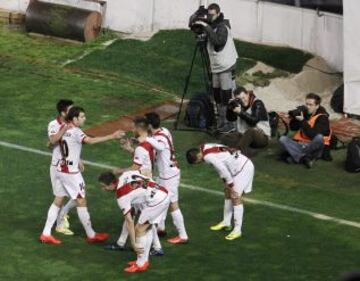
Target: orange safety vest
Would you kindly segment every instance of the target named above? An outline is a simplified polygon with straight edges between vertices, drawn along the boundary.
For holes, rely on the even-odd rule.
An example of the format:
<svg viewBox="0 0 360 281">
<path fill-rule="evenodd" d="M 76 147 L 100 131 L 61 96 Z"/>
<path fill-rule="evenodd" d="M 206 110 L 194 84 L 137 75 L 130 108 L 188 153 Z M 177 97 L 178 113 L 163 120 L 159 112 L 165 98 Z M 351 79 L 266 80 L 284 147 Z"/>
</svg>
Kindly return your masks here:
<svg viewBox="0 0 360 281">
<path fill-rule="evenodd" d="M 298 130 L 294 136 L 293 139 L 300 142 L 307 143 L 311 142 L 311 139 L 304 134 L 302 130 Z M 313 128 L 318 117 L 326 114 L 318 114 L 313 116 L 307 121 L 307 122 L 311 128 Z M 323 139 L 324 146 L 325 145 L 330 145 L 330 141 L 332 133 L 332 131 L 330 128 L 330 132 L 328 136 L 324 136 Z"/>
</svg>

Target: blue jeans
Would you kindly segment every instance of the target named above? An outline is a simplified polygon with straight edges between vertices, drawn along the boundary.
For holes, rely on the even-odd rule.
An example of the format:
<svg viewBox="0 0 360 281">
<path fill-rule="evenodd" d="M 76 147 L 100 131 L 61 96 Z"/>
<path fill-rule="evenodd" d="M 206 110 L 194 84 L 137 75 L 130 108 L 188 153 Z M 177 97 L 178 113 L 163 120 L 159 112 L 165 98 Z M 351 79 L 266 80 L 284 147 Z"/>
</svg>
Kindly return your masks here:
<svg viewBox="0 0 360 281">
<path fill-rule="evenodd" d="M 285 136 L 280 137 L 279 141 L 280 143 L 283 147 L 290 155 L 294 160 L 298 164 L 302 158 L 306 156 L 307 157 L 311 159 L 321 158 L 324 146 L 323 139 L 323 135 L 319 134 L 318 134 L 308 143 L 304 143 L 295 141 L 289 137 Z"/>
</svg>

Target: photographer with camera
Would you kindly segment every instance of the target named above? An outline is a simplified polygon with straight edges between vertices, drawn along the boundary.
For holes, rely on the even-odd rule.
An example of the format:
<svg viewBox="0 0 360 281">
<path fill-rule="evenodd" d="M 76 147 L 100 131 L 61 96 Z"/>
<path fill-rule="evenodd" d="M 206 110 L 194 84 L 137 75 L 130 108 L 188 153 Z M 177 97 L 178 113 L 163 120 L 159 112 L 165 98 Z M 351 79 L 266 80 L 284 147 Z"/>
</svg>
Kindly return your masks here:
<svg viewBox="0 0 360 281">
<path fill-rule="evenodd" d="M 290 119 L 290 129 L 296 132 L 292 139 L 286 136 L 282 136 L 279 140 L 281 145 L 286 151 L 281 155 L 281 159 L 288 163 L 302 163 L 308 168 L 312 168 L 314 160 L 321 158 L 325 147 L 330 145 L 331 133 L 329 119 L 329 115 L 326 111 L 325 108 L 320 105 L 321 99 L 319 96 L 313 93 L 308 93 L 305 99 L 305 105 L 297 107 L 296 109 L 288 112 Z"/>
<path fill-rule="evenodd" d="M 193 26 L 201 26 L 203 31 L 207 36 L 207 51 L 209 56 L 211 73 L 212 73 L 212 83 L 214 98 L 217 105 L 219 117 L 218 120 L 218 130 L 224 133 L 233 129 L 233 125 L 226 120 L 226 109 L 229 101 L 232 97 L 232 92 L 235 87 L 235 74 L 236 62 L 238 57 L 231 31 L 229 21 L 224 19 L 224 15 L 220 11 L 219 5 L 215 4 L 210 4 L 207 9 L 207 13 L 206 17 L 199 17 L 198 20 L 193 23 Z"/>
<path fill-rule="evenodd" d="M 252 153 L 251 148 L 263 148 L 268 145 L 271 133 L 268 114 L 264 104 L 261 100 L 256 97 L 252 91 L 247 91 L 245 88 L 238 86 L 234 93 L 234 98 L 228 103 L 226 115 L 227 120 L 232 122 L 236 121 L 236 132 L 225 135 L 221 139 L 225 145 L 241 150 L 242 154 L 250 157 Z"/>
</svg>

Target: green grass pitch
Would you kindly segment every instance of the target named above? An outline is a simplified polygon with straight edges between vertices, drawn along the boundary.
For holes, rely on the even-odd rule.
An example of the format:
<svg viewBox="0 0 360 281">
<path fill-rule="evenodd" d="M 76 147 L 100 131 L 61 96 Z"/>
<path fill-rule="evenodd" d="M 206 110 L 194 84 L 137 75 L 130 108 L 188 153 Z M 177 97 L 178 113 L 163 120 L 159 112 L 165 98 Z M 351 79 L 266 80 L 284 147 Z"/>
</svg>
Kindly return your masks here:
<svg viewBox="0 0 360 281">
<path fill-rule="evenodd" d="M 360 229 L 314 218 L 310 216 L 253 204 L 246 204 L 242 238 L 231 242 L 224 239 L 225 233 L 214 233 L 209 230 L 210 225 L 219 221 L 222 215 L 223 198 L 215 194 L 180 188 L 181 206 L 190 238 L 189 245 L 174 246 L 162 241 L 166 256 L 151 258 L 151 266 L 148 272 L 136 275 L 126 275 L 122 271 L 127 262 L 135 257 L 132 252 L 107 252 L 99 245 L 88 245 L 85 241 L 85 234 L 74 211 L 70 213 L 72 229 L 77 233 L 74 237 L 57 236 L 64 242 L 59 248 L 37 242 L 52 198 L 49 176 L 50 157 L 0 146 L 0 280 L 152 280 L 219 280 L 320 281 L 337 280 L 342 273 L 360 268 Z M 0 140 L 45 151 L 47 123 L 56 116 L 54 105 L 59 98 L 70 98 L 87 110 L 87 128 L 135 111 L 142 107 L 151 105 L 180 96 L 194 44 L 193 36 L 187 31 L 162 31 L 147 43 L 121 39 L 106 50 L 97 50 L 88 57 L 64 68 L 59 65 L 67 59 L 77 56 L 85 50 L 99 47 L 102 40 L 109 39 L 111 35 L 92 44 L 72 45 L 32 38 L 20 33 L 8 32 L 0 26 Z M 302 167 L 288 166 L 275 160 L 278 147 L 274 139 L 269 148 L 259 153 L 255 160 L 256 173 L 253 192 L 249 198 L 286 205 L 356 222 L 360 222 L 360 176 L 345 173 L 342 168 L 345 151 L 335 151 L 333 162 L 318 162 L 313 170 L 306 170 Z M 85 175 L 90 213 L 95 230 L 109 232 L 113 240 L 117 239 L 122 223 L 122 216 L 113 196 L 100 190 L 95 180 L 102 169 L 87 165 Z M 288 71 L 297 72 L 310 56 L 299 51 L 283 48 L 265 47 L 237 41 L 240 56 L 238 71 L 245 71 L 258 60 Z M 174 136 L 177 153 L 182 169 L 182 182 L 212 190 L 221 191 L 222 185 L 214 170 L 205 165 L 190 167 L 185 162 L 184 151 L 188 148 L 206 141 L 215 141 L 205 134 L 175 131 Z M 111 165 L 125 166 L 131 164 L 130 156 L 119 148 L 116 142 L 84 147 L 83 159 Z M 201 84 L 201 71 L 196 67 L 192 87 L 195 91 Z M 168 218 L 168 231 L 173 235 L 175 231 Z M 153 88 L 161 88 L 164 92 L 154 91 Z M 279 57 L 286 58 L 279 63 Z M 172 127 L 168 121 L 165 126 Z"/>
</svg>

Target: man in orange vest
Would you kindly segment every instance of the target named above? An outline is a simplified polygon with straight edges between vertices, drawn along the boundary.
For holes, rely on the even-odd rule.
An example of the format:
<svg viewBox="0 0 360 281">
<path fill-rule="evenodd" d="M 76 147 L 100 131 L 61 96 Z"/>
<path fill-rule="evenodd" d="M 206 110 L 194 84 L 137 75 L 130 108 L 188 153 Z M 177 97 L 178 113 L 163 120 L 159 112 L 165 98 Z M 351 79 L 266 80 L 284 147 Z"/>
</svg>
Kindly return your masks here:
<svg viewBox="0 0 360 281">
<path fill-rule="evenodd" d="M 329 116 L 324 107 L 321 106 L 321 98 L 317 95 L 313 93 L 309 93 L 306 97 L 305 102 L 305 106 L 301 106 L 294 110 L 289 111 L 290 123 L 290 129 L 296 132 L 292 139 L 287 136 L 282 136 L 279 140 L 281 145 L 286 151 L 281 157 L 286 163 L 303 163 L 308 168 L 312 168 L 314 161 L 322 156 L 324 147 L 330 145 L 331 131 L 329 121 Z"/>
</svg>

